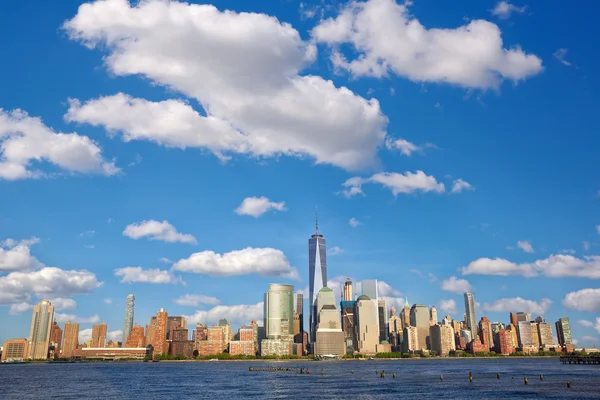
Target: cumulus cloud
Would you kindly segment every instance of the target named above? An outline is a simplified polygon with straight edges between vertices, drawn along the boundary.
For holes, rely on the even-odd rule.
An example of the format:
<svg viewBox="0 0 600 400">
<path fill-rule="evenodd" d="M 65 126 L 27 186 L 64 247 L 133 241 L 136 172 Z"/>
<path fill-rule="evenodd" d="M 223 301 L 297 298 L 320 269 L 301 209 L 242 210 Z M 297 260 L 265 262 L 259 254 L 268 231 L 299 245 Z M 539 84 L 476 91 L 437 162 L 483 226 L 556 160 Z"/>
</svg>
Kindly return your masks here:
<svg viewBox="0 0 600 400">
<path fill-rule="evenodd" d="M 349 178 L 343 185 L 346 188 L 341 192 L 347 197 L 352 197 L 358 194 L 364 194 L 362 190 L 362 185 L 368 183 L 377 183 L 391 190 L 393 195 L 396 196 L 401 193 L 407 194 L 419 191 L 424 192 L 434 192 L 441 193 L 445 191 L 445 187 L 443 183 L 438 182 L 435 177 L 426 175 L 424 172 L 419 170 L 414 173 L 408 171 L 404 174 L 391 172 L 385 172 L 377 173 L 368 178 L 356 177 Z"/>
<path fill-rule="evenodd" d="M 473 188 L 471 184 L 467 182 L 462 179 L 458 179 L 454 181 L 451 191 L 451 193 L 459 193 L 463 191 L 466 191 L 474 189 Z"/>
<path fill-rule="evenodd" d="M 67 172 L 92 173 L 107 175 L 114 175 L 120 171 L 111 160 L 110 162 L 103 159 L 100 148 L 97 143 L 87 137 L 72 133 L 57 133 L 45 125 L 40 118 L 30 116 L 24 111 L 19 109 L 11 111 L 0 109 L 0 179 L 9 180 L 17 180 L 31 178 L 41 178 L 47 175 L 43 170 L 32 167 L 32 163 L 45 162 Z"/>
<path fill-rule="evenodd" d="M 62 310 L 73 309 L 77 308 L 77 304 L 75 300 L 74 299 L 66 298 L 52 298 L 48 299 L 52 305 L 53 305 L 55 310 Z"/>
<path fill-rule="evenodd" d="M 338 246 L 334 246 L 328 250 L 328 255 L 332 256 L 342 254 L 344 250 Z"/>
<path fill-rule="evenodd" d="M 588 288 L 568 293 L 565 297 L 563 301 L 563 305 L 568 308 L 583 311 L 596 312 L 600 312 L 600 289 L 594 289 Z"/>
<path fill-rule="evenodd" d="M 566 56 L 568 52 L 568 49 L 564 48 L 560 48 L 560 49 L 553 53 L 553 57 L 558 60 L 558 61 L 564 65 L 568 66 L 572 66 L 572 63 L 566 60 Z"/>
<path fill-rule="evenodd" d="M 584 250 L 584 251 L 588 251 L 590 248 L 590 242 L 588 241 L 584 241 L 582 242 L 582 246 Z"/>
<path fill-rule="evenodd" d="M 490 304 L 486 303 L 482 306 L 482 310 L 493 312 L 523 312 L 540 315 L 544 315 L 553 302 L 549 299 L 543 299 L 538 302 L 531 300 L 527 300 L 520 297 L 514 298 L 505 298 L 499 299 Z"/>
<path fill-rule="evenodd" d="M 34 270 L 42 267 L 45 265 L 32 256 L 30 250 L 30 246 L 39 242 L 38 238 L 33 237 L 32 239 L 18 241 L 10 238 L 0 242 L 0 272 L 25 271 Z"/>
<path fill-rule="evenodd" d="M 177 232 L 176 228 L 167 221 L 165 220 L 161 222 L 153 220 L 146 220 L 139 223 L 133 223 L 127 226 L 123 232 L 123 235 L 136 240 L 145 237 L 151 240 L 158 240 L 170 243 L 178 242 L 196 244 L 196 238 L 190 234 L 185 234 Z"/>
<path fill-rule="evenodd" d="M 288 260 L 282 251 L 271 248 L 253 248 L 249 247 L 244 249 L 221 254 L 216 253 L 208 250 L 192 254 L 189 258 L 178 260 L 173 266 L 174 270 L 219 276 L 243 275 L 255 273 L 264 276 L 279 277 L 293 279 L 299 279 L 298 270 L 291 266 Z"/>
<path fill-rule="evenodd" d="M 19 303 L 15 303 L 10 305 L 9 314 L 13 315 L 22 313 L 33 309 L 33 304 L 30 304 L 26 302 L 23 302 Z"/>
<path fill-rule="evenodd" d="M 71 323 L 88 324 L 94 324 L 100 322 L 100 317 L 96 314 L 89 317 L 80 317 L 76 315 L 72 314 L 55 313 L 54 315 L 56 322 L 61 323 L 65 323 L 70 321 Z"/>
<path fill-rule="evenodd" d="M 517 242 L 517 247 L 525 252 L 530 253 L 534 253 L 534 250 L 530 242 L 526 240 L 522 240 Z"/>
<path fill-rule="evenodd" d="M 519 7 L 506 1 L 499 1 L 491 12 L 493 16 L 494 15 L 502 19 L 507 19 L 514 13 L 523 14 L 527 10 L 526 6 Z"/>
<path fill-rule="evenodd" d="M 510 275 L 518 275 L 529 277 L 542 275 L 548 277 L 582 277 L 594 279 L 600 279 L 600 256 L 587 256 L 580 259 L 571 255 L 563 254 L 552 255 L 545 259 L 539 260 L 532 263 L 514 263 L 505 259 L 498 258 L 494 259 L 486 258 L 480 258 L 461 268 L 462 273 L 466 275 L 472 274 L 505 276 Z"/>
<path fill-rule="evenodd" d="M 441 288 L 446 291 L 458 294 L 462 294 L 466 292 L 470 292 L 472 290 L 472 286 L 470 284 L 467 280 L 457 278 L 456 276 L 453 276 L 448 279 L 444 280 L 441 284 Z"/>
<path fill-rule="evenodd" d="M 441 310 L 448 314 L 453 315 L 457 314 L 457 307 L 456 303 L 454 299 L 450 299 L 446 300 L 440 300 L 440 310 Z"/>
<path fill-rule="evenodd" d="M 407 156 L 411 156 L 414 152 L 422 152 L 426 148 L 436 147 L 432 143 L 427 143 L 421 146 L 416 145 L 413 143 L 403 139 L 395 139 L 388 137 L 385 142 L 385 145 L 388 150 L 396 150 L 400 151 L 403 155 Z"/>
<path fill-rule="evenodd" d="M 286 210 L 284 202 L 274 202 L 270 201 L 267 197 L 246 197 L 235 211 L 238 215 L 249 215 L 257 218 L 267 212 L 271 210 L 282 211 Z"/>
<path fill-rule="evenodd" d="M 216 305 L 220 303 L 220 300 L 215 297 L 208 296 L 199 294 L 186 294 L 182 296 L 173 300 L 174 303 L 179 305 L 186 306 L 191 306 L 198 307 L 202 304 Z"/>
<path fill-rule="evenodd" d="M 593 328 L 595 326 L 594 322 L 586 320 L 578 320 L 577 323 L 582 326 L 585 327 L 589 328 Z"/>
<path fill-rule="evenodd" d="M 540 73 L 543 69 L 541 59 L 532 54 L 527 54 L 518 45 L 508 49 L 504 47 L 499 26 L 484 20 L 472 20 L 466 25 L 452 29 L 427 28 L 411 15 L 409 9 L 410 1 L 400 5 L 393 0 L 349 1 L 337 17 L 324 20 L 312 30 L 312 35 L 318 42 L 325 43 L 332 48 L 331 61 L 336 68 L 346 70 L 356 77 L 364 76 L 381 77 L 387 76 L 390 72 L 416 82 L 426 82 L 447 83 L 468 88 L 485 89 L 498 87 L 503 80 L 520 81 Z M 349 61 L 338 48 L 347 43 L 356 50 L 357 56 Z"/>
<path fill-rule="evenodd" d="M 34 272 L 12 272 L 5 276 L 0 276 L 0 305 L 2 305 L 25 302 L 29 301 L 32 293 L 39 297 L 70 296 L 75 294 L 90 293 L 95 289 L 102 285 L 93 273 L 85 270 L 64 270 L 54 267 L 46 267 Z"/>
<path fill-rule="evenodd" d="M 121 330 L 116 330 L 107 333 L 107 340 L 112 340 L 113 342 L 117 342 L 122 340 L 123 331 Z"/>
<path fill-rule="evenodd" d="M 383 114 L 376 99 L 367 100 L 318 76 L 299 74 L 316 59 L 317 48 L 312 41 L 303 41 L 299 33 L 291 26 L 265 14 L 222 12 L 211 5 L 190 4 L 176 1 L 149 0 L 132 5 L 126 0 L 92 1 L 80 6 L 76 15 L 63 26 L 69 37 L 90 48 L 106 51 L 105 63 L 111 73 L 118 76 L 141 75 L 158 84 L 197 100 L 202 106 L 205 116 L 196 111 L 185 101 L 172 99 L 159 102 L 152 102 L 122 94 L 91 100 L 83 104 L 73 99 L 65 119 L 104 127 L 111 132 L 121 131 L 125 140 L 151 140 L 165 145 L 206 149 L 223 160 L 233 154 L 244 154 L 256 157 L 272 157 L 282 155 L 312 158 L 317 164 L 332 164 L 349 170 L 378 165 L 376 153 L 385 139 L 388 120 Z"/>
<path fill-rule="evenodd" d="M 218 305 L 207 311 L 199 310 L 194 314 L 186 317 L 189 326 L 197 323 L 208 324 L 216 324 L 220 319 L 225 318 L 233 325 L 237 325 L 246 324 L 253 320 L 262 321 L 264 313 L 264 303 L 261 302 L 254 305 Z"/>
<path fill-rule="evenodd" d="M 349 221 L 349 225 L 353 227 L 357 227 L 357 226 L 361 225 L 361 222 L 356 219 L 357 218 L 351 217 Z"/>
<path fill-rule="evenodd" d="M 176 284 L 182 282 L 180 277 L 175 277 L 170 271 L 157 269 L 144 269 L 138 266 L 139 267 L 127 267 L 115 269 L 114 276 L 120 277 L 122 283 L 141 283 L 164 284 Z"/>
</svg>

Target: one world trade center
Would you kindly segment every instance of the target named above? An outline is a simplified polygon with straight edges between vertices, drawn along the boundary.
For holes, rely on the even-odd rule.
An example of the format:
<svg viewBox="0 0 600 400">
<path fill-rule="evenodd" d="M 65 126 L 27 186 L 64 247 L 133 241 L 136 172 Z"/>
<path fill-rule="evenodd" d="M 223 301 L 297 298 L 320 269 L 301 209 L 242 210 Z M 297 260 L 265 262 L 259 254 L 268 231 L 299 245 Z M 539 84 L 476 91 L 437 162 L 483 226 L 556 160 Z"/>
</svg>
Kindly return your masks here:
<svg viewBox="0 0 600 400">
<path fill-rule="evenodd" d="M 318 314 L 316 308 L 316 299 L 319 292 L 327 283 L 326 252 L 326 240 L 318 230 L 318 214 L 317 212 L 316 225 L 316 232 L 308 239 L 309 249 L 309 290 L 310 312 L 310 333 L 311 343 L 314 343 L 316 339 L 316 330 Z"/>
</svg>

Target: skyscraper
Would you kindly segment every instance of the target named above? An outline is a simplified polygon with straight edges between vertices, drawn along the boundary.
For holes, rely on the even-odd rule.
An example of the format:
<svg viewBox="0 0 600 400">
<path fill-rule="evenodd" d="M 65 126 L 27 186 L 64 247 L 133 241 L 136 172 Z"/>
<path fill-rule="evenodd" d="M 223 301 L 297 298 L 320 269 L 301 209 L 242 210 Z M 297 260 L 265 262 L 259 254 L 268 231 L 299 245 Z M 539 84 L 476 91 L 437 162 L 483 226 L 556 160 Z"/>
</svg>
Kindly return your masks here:
<svg viewBox="0 0 600 400">
<path fill-rule="evenodd" d="M 126 299 L 126 305 L 124 323 L 122 343 L 126 343 L 134 323 L 134 307 L 135 297 L 133 294 L 129 294 Z"/>
<path fill-rule="evenodd" d="M 164 308 L 161 308 L 157 314 L 156 319 L 156 325 L 155 336 L 153 346 L 154 344 L 154 354 L 164 354 L 168 353 L 167 331 L 168 327 L 167 325 L 168 319 L 168 314 Z"/>
<path fill-rule="evenodd" d="M 318 215 L 317 213 L 316 226 L 316 232 L 310 237 L 308 242 L 309 246 L 309 282 L 310 330 L 311 342 L 314 342 L 316 338 L 316 323 L 317 313 L 315 304 L 317 295 L 321 288 L 325 286 L 327 282 L 326 259 L 326 239 L 318 232 Z"/>
<path fill-rule="evenodd" d="M 466 319 L 467 326 L 471 333 L 471 338 L 473 339 L 477 337 L 477 324 L 475 308 L 474 296 L 470 293 L 465 293 L 464 296 L 465 307 Z"/>
<path fill-rule="evenodd" d="M 295 343 L 302 343 L 303 339 L 304 326 L 303 303 L 303 293 L 298 293 L 294 295 L 294 311 L 298 316 L 299 330 L 298 335 L 295 335 Z"/>
<path fill-rule="evenodd" d="M 293 333 L 293 302 L 294 298 L 292 285 L 282 284 L 270 284 L 269 289 L 264 298 L 264 323 L 266 338 L 262 341 L 261 348 L 261 355 L 288 355 L 292 354 Z"/>
<path fill-rule="evenodd" d="M 106 346 L 107 326 L 106 322 L 101 324 L 97 324 L 93 325 L 92 332 L 92 346 L 90 347 L 97 348 L 103 348 Z"/>
<path fill-rule="evenodd" d="M 50 340 L 51 327 L 54 316 L 54 308 L 49 301 L 44 299 L 34 306 L 30 331 L 28 351 L 28 358 L 35 359 L 47 359 Z"/>
<path fill-rule="evenodd" d="M 438 323 L 438 319 L 437 310 L 435 307 L 436 306 L 432 306 L 430 310 L 430 325 L 432 326 L 437 324 Z"/>
<path fill-rule="evenodd" d="M 424 305 L 420 304 L 416 304 L 411 307 L 410 313 L 411 325 L 417 328 L 418 350 L 424 350 L 428 349 L 428 344 L 430 333 L 430 327 L 429 323 L 430 315 L 428 308 Z"/>
<path fill-rule="evenodd" d="M 316 355 L 344 355 L 346 351 L 344 339 L 344 334 L 342 330 L 340 319 L 340 315 L 337 310 L 335 304 L 335 295 L 331 289 L 324 287 L 319 292 L 317 298 L 317 329 L 314 353 Z"/>
<path fill-rule="evenodd" d="M 379 341 L 378 317 L 377 308 L 377 302 L 372 300 L 367 295 L 360 295 L 355 304 L 355 310 L 354 314 L 355 318 L 356 343 L 355 345 L 358 352 L 362 354 L 375 354 Z"/>
<path fill-rule="evenodd" d="M 50 340 L 50 345 L 55 347 L 54 348 L 54 355 L 59 357 L 62 341 L 62 336 L 63 332 L 59 325 L 54 321 L 51 327 Z"/>
<path fill-rule="evenodd" d="M 73 325 L 70 321 L 64 324 L 64 332 L 63 347 L 61 357 L 66 358 L 71 358 L 74 350 L 76 350 L 78 346 L 79 324 L 75 322 Z"/>
<path fill-rule="evenodd" d="M 558 320 L 555 324 L 556 328 L 558 341 L 561 346 L 569 345 L 573 345 L 569 319 L 568 317 L 563 317 Z"/>
<path fill-rule="evenodd" d="M 353 299 L 353 290 L 352 281 L 351 281 L 349 277 L 345 283 L 343 293 L 343 300 L 346 301 L 352 301 Z"/>
</svg>

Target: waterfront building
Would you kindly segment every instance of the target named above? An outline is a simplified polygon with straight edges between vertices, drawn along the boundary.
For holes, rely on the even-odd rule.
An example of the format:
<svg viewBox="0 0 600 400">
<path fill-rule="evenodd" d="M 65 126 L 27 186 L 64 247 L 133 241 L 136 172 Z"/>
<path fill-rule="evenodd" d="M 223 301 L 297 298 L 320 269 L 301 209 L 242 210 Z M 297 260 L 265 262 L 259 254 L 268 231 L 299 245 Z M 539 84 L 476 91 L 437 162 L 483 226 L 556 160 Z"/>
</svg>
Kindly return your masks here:
<svg viewBox="0 0 600 400">
<path fill-rule="evenodd" d="M 404 306 L 401 312 L 400 317 L 402 324 L 402 329 L 404 329 L 409 326 L 410 326 L 410 305 L 407 298 L 406 297 Z"/>
<path fill-rule="evenodd" d="M 387 342 L 388 340 L 387 313 L 387 309 L 385 299 L 378 299 L 377 303 L 378 307 L 378 313 L 379 335 L 379 339 L 380 343 Z"/>
<path fill-rule="evenodd" d="M 511 336 L 510 332 L 504 329 L 500 329 L 496 334 L 495 339 L 495 352 L 499 354 L 505 355 L 509 355 L 514 352 L 515 348 L 512 344 Z"/>
<path fill-rule="evenodd" d="M 343 301 L 353 301 L 353 288 L 352 281 L 348 277 L 344 285 L 343 294 Z"/>
<path fill-rule="evenodd" d="M 476 338 L 477 338 L 477 335 L 473 337 L 470 329 L 462 329 L 460 332 L 461 336 L 464 338 L 465 342 L 465 343 L 469 343 Z"/>
<path fill-rule="evenodd" d="M 352 354 L 356 348 L 355 329 L 354 323 L 355 319 L 354 311 L 356 302 L 344 300 L 340 302 L 341 316 L 341 321 L 342 329 L 344 333 L 344 340 L 347 354 Z"/>
<path fill-rule="evenodd" d="M 231 341 L 229 345 L 229 352 L 231 357 L 238 356 L 255 356 L 256 354 L 253 341 L 243 341 Z"/>
<path fill-rule="evenodd" d="M 538 325 L 536 322 L 532 321 L 529 323 L 531 324 L 532 342 L 532 346 L 534 346 L 538 348 L 538 349 L 541 347 L 539 333 L 537 325 Z"/>
<path fill-rule="evenodd" d="M 62 330 L 56 321 L 54 321 L 51 327 L 50 336 L 50 347 L 54 349 L 51 358 L 58 357 L 60 353 L 62 342 L 62 338 L 63 332 Z"/>
<path fill-rule="evenodd" d="M 154 354 L 164 354 L 168 353 L 167 331 L 168 327 L 168 314 L 164 308 L 161 308 L 157 313 L 156 318 L 156 322 L 154 334 L 154 342 L 150 344 L 152 344 L 154 348 Z"/>
<path fill-rule="evenodd" d="M 522 349 L 533 346 L 533 339 L 531 325 L 530 321 L 521 321 L 521 319 L 518 323 L 517 328 L 519 347 Z"/>
<path fill-rule="evenodd" d="M 418 331 L 416 327 L 412 326 L 408 326 L 404 328 L 403 332 L 402 353 L 412 353 L 419 350 L 423 350 L 419 346 Z"/>
<path fill-rule="evenodd" d="M 61 357 L 66 358 L 72 358 L 73 351 L 77 349 L 79 345 L 78 339 L 79 333 L 79 324 L 68 321 L 64 326 L 64 335 L 63 346 L 62 350 Z"/>
<path fill-rule="evenodd" d="M 315 234 L 311 235 L 308 241 L 309 258 L 309 302 L 310 312 L 309 316 L 310 328 L 310 340 L 312 344 L 316 339 L 317 312 L 316 308 L 316 298 L 319 292 L 327 283 L 326 240 L 318 230 L 318 214 L 317 214 Z"/>
<path fill-rule="evenodd" d="M 106 322 L 101 324 L 97 324 L 93 325 L 92 330 L 92 334 L 91 345 L 90 347 L 98 348 L 102 348 L 106 346 L 107 326 Z"/>
<path fill-rule="evenodd" d="M 571 345 L 573 344 L 570 326 L 569 317 L 561 317 L 555 324 L 557 333 L 558 343 L 562 346 Z"/>
<path fill-rule="evenodd" d="M 123 343 L 125 343 L 130 334 L 132 328 L 134 323 L 134 313 L 135 297 L 133 294 L 129 294 L 126 299 L 126 303 L 124 320 L 123 337 Z"/>
<path fill-rule="evenodd" d="M 176 329 L 181 328 L 187 328 L 187 322 L 184 316 L 168 316 L 167 319 L 167 340 L 173 340 L 172 336 L 172 332 Z"/>
<path fill-rule="evenodd" d="M 526 313 L 522 312 L 516 312 L 517 322 L 530 322 L 531 320 L 531 314 Z"/>
<path fill-rule="evenodd" d="M 514 348 L 520 347 L 519 346 L 518 335 L 517 331 L 517 327 L 511 323 L 507 326 L 506 327 L 507 332 L 509 332 L 510 340 L 510 345 Z"/>
<path fill-rule="evenodd" d="M 475 306 L 474 296 L 470 293 L 464 293 L 465 312 L 466 316 L 465 320 L 467 327 L 471 333 L 471 338 L 476 338 L 477 334 L 477 324 Z"/>
<path fill-rule="evenodd" d="M 51 326 L 54 318 L 54 308 L 49 301 L 44 299 L 34 306 L 32 316 L 28 349 L 28 358 L 33 359 L 47 359 L 49 350 Z"/>
<path fill-rule="evenodd" d="M 546 347 L 555 344 L 552 333 L 552 327 L 549 323 L 541 322 L 537 324 L 538 335 L 541 347 Z"/>
<path fill-rule="evenodd" d="M 142 360 L 148 357 L 152 356 L 152 346 L 148 346 L 147 348 L 120 348 L 116 347 L 110 348 L 83 348 L 74 350 L 73 354 L 73 358 L 82 359 L 106 360 L 133 359 Z"/>
<path fill-rule="evenodd" d="M 188 340 L 189 334 L 188 329 L 180 326 L 178 326 L 173 328 L 170 334 L 171 336 L 169 351 L 170 355 L 175 356 L 180 356 L 182 355 L 188 359 L 193 357 L 194 345 L 194 341 Z"/>
<path fill-rule="evenodd" d="M 225 318 L 223 318 L 219 320 L 218 326 L 224 331 L 224 335 L 226 343 L 225 349 L 227 347 L 233 336 L 230 324 Z M 292 328 L 293 330 L 293 326 L 292 324 Z"/>
<path fill-rule="evenodd" d="M 518 322 L 518 319 L 515 313 L 511 312 L 510 313 L 510 324 L 517 326 Z"/>
<path fill-rule="evenodd" d="M 402 321 L 397 315 L 395 306 L 392 304 L 390 312 L 390 317 L 388 323 L 388 328 L 390 343 L 393 349 L 397 351 L 401 342 L 402 326 Z"/>
<path fill-rule="evenodd" d="M 340 316 L 335 306 L 335 295 L 331 289 L 324 287 L 319 291 L 317 298 L 317 308 L 318 312 L 317 323 L 317 329 L 314 353 L 316 355 L 345 355 L 346 349 L 344 338 L 344 334 L 341 327 Z"/>
<path fill-rule="evenodd" d="M 146 327 L 146 334 L 145 341 L 147 346 L 150 345 L 154 346 L 155 341 L 156 337 L 157 325 L 157 318 L 156 316 L 152 316 L 150 322 Z"/>
<path fill-rule="evenodd" d="M 433 305 L 430 309 L 430 320 L 429 322 L 430 326 L 433 326 L 437 324 L 438 323 L 438 319 L 437 310 Z"/>
<path fill-rule="evenodd" d="M 253 319 L 250 324 L 250 327 L 253 329 L 254 346 L 255 351 L 258 355 L 260 352 L 260 345 L 261 341 L 264 337 L 264 327 L 259 327 L 257 322 Z M 306 342 L 303 341 L 303 348 L 305 351 L 306 347 Z"/>
<path fill-rule="evenodd" d="M 294 294 L 294 311 L 297 315 L 298 321 L 298 327 L 297 331 L 295 325 L 294 332 L 294 342 L 297 344 L 303 344 L 304 321 L 303 306 L 304 306 L 303 295 L 302 293 Z"/>
<path fill-rule="evenodd" d="M 429 343 L 430 326 L 429 324 L 430 314 L 428 309 L 425 305 L 419 304 L 414 304 L 411 308 L 411 312 L 410 316 L 411 322 L 411 326 L 417 327 L 418 335 L 418 350 L 426 350 L 430 348 Z"/>
<path fill-rule="evenodd" d="M 449 352 L 455 350 L 454 332 L 452 327 L 448 325 L 443 325 L 437 324 L 430 327 L 430 332 L 431 350 L 435 352 L 437 355 L 445 357 L 449 355 Z"/>
<path fill-rule="evenodd" d="M 482 353 L 486 353 L 490 351 L 489 334 L 488 327 L 484 325 L 483 327 L 478 330 L 478 336 L 467 345 L 467 349 L 471 351 L 473 354 Z"/>
<path fill-rule="evenodd" d="M 28 349 L 29 343 L 28 339 L 24 338 L 18 338 L 5 341 L 4 344 L 0 361 L 22 361 L 28 357 Z"/>
<path fill-rule="evenodd" d="M 358 352 L 362 354 L 376 354 L 376 347 L 379 342 L 378 316 L 376 303 L 367 296 L 365 295 L 360 295 L 357 300 L 354 314 L 355 316 L 356 347 Z"/>
<path fill-rule="evenodd" d="M 123 347 L 130 348 L 139 348 L 146 347 L 145 338 L 144 327 L 136 325 L 131 328 L 130 333 L 123 345 Z"/>
<path fill-rule="evenodd" d="M 493 334 L 492 325 L 488 318 L 484 316 L 480 320 L 479 325 L 479 329 L 483 331 L 485 330 L 487 336 L 487 343 L 489 344 L 490 348 L 494 347 Z M 489 347 L 488 350 L 489 352 Z"/>
<path fill-rule="evenodd" d="M 261 347 L 261 355 L 266 356 L 273 356 L 291 355 L 293 352 L 293 341 L 294 337 L 293 324 L 293 286 L 286 284 L 270 284 L 269 289 L 264 298 L 264 323 L 266 338 L 262 340 Z M 317 300 L 315 296 L 314 306 L 311 311 L 316 312 Z M 313 314 L 316 323 L 317 316 Z"/>
</svg>

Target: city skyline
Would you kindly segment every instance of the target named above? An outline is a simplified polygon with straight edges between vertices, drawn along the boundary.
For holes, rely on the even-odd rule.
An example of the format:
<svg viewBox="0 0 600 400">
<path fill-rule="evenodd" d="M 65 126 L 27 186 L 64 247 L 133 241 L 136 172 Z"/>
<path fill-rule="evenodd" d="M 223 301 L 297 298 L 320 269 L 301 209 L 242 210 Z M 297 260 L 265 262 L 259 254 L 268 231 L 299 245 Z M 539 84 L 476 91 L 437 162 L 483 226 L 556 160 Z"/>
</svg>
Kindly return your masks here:
<svg viewBox="0 0 600 400">
<path fill-rule="evenodd" d="M 82 343 L 92 338 L 94 325 L 107 322 L 106 340 L 123 340 L 126 296 L 136 294 L 133 324 L 145 325 L 163 307 L 172 315 L 187 316 L 190 323 L 216 324 L 224 317 L 235 327 L 263 319 L 263 297 L 269 283 L 290 283 L 304 298 L 304 330 L 310 331 L 310 278 L 307 242 L 314 233 L 314 209 L 319 207 L 319 232 L 327 241 L 325 282 L 339 301 L 347 277 L 353 281 L 354 300 L 363 280 L 378 280 L 377 295 L 401 314 L 406 298 L 462 321 L 464 292 L 475 295 L 477 315 L 505 323 L 507 313 L 521 311 L 553 322 L 568 315 L 573 338 L 581 346 L 600 345 L 600 217 L 600 175 L 595 163 L 598 145 L 594 116 L 597 60 L 585 57 L 594 42 L 581 28 L 593 26 L 591 12 L 566 23 L 563 12 L 533 1 L 520 3 L 529 10 L 493 13 L 497 1 L 436 5 L 430 0 L 416 0 L 410 5 L 390 0 L 368 0 L 324 8 L 321 1 L 244 3 L 215 1 L 214 6 L 149 0 L 136 8 L 124 0 L 91 1 L 85 8 L 82 0 L 34 1 L 0 4 L 2 37 L 15 37 L 4 49 L 8 62 L 0 66 L 0 261 L 0 341 L 27 336 L 33 308 L 43 298 L 52 302 L 56 322 L 78 324 Z M 388 33 L 396 48 L 412 48 L 408 61 L 378 44 L 379 35 L 361 25 L 369 13 L 385 16 L 400 30 Z M 458 50 L 479 31 L 483 46 L 462 52 L 435 47 L 441 33 Z M 164 46 L 158 32 L 167 32 L 175 43 L 191 43 L 196 51 L 183 51 L 177 46 Z M 409 22 L 421 31 L 423 42 L 411 42 L 402 28 Z M 354 33 L 345 32 L 344 18 L 351 19 Z M 134 21 L 153 21 L 148 30 Z M 128 26 L 114 25 L 122 15 Z M 209 31 L 182 28 L 201 25 Z M 21 21 L 40 21 L 31 28 Z"/>
</svg>

